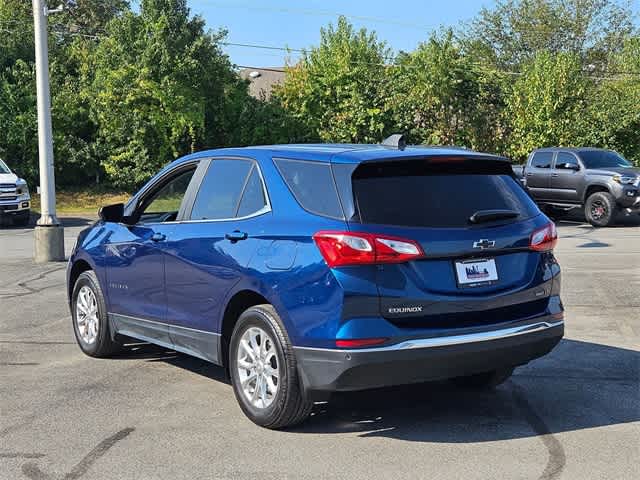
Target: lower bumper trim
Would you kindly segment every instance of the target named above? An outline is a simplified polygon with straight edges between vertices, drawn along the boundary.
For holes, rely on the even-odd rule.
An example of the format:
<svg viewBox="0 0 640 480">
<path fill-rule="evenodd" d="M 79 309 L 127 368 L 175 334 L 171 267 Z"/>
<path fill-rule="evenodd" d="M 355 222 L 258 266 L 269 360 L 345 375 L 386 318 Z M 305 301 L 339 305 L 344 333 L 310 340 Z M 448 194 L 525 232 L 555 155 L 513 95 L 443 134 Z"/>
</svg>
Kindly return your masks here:
<svg viewBox="0 0 640 480">
<path fill-rule="evenodd" d="M 494 340 L 532 333 L 563 325 L 565 321 L 561 320 L 552 323 L 545 321 L 527 325 L 478 333 L 442 337 L 414 339 L 388 346 L 367 348 L 351 349 L 324 349 L 301 347 L 295 347 L 299 350 L 320 350 L 340 352 L 342 353 L 353 352 L 363 353 L 366 352 L 379 352 L 403 350 L 425 348 L 429 348 L 479 342 Z"/>
<path fill-rule="evenodd" d="M 357 390 L 437 380 L 490 371 L 495 369 L 522 365 L 551 351 L 564 335 L 564 323 L 550 316 L 535 323 L 485 332 L 444 337 L 414 339 L 387 346 L 362 349 L 330 349 L 294 347 L 302 380 L 308 397 L 312 399 L 322 398 L 327 392 Z"/>
</svg>

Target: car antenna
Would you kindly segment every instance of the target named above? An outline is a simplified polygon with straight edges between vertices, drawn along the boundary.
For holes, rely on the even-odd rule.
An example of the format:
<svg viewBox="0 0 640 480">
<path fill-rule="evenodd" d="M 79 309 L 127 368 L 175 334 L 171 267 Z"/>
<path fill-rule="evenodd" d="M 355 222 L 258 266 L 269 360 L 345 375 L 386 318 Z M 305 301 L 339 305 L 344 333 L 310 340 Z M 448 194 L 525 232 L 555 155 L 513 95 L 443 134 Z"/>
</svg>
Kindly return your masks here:
<svg viewBox="0 0 640 480">
<path fill-rule="evenodd" d="M 404 150 L 406 147 L 406 142 L 405 138 L 403 134 L 393 134 L 383 140 L 382 145 L 384 146 L 397 148 L 399 150 Z"/>
</svg>

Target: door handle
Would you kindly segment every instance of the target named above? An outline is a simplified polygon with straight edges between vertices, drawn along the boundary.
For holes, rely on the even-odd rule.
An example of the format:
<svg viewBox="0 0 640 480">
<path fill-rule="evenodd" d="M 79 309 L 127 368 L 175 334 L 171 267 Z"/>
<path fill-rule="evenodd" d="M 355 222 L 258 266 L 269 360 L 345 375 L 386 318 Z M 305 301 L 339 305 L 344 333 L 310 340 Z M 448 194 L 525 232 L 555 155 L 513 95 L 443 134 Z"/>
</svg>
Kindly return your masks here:
<svg viewBox="0 0 640 480">
<path fill-rule="evenodd" d="M 555 173 L 551 175 L 553 179 L 554 178 L 555 178 L 559 176 L 559 174 Z"/>
<path fill-rule="evenodd" d="M 163 234 L 159 232 L 156 232 L 151 238 L 152 241 L 156 242 L 160 242 L 166 240 L 166 235 Z"/>
<path fill-rule="evenodd" d="M 241 232 L 237 230 L 233 231 L 233 232 L 225 234 L 225 238 L 230 241 L 232 242 L 236 242 L 242 240 L 244 240 L 248 238 L 248 234 L 245 232 Z"/>
<path fill-rule="evenodd" d="M 530 172 L 525 175 L 527 176 L 532 176 L 533 174 L 534 173 Z"/>
</svg>

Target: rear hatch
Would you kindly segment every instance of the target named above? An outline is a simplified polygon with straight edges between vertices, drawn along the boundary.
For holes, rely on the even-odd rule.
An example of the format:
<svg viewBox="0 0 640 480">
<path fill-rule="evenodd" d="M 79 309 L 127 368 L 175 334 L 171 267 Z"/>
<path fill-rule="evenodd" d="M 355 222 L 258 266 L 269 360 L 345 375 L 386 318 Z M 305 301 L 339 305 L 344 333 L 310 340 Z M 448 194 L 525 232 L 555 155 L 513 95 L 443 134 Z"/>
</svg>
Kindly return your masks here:
<svg viewBox="0 0 640 480">
<path fill-rule="evenodd" d="M 549 222 L 514 177 L 508 162 L 490 158 L 440 157 L 365 163 L 351 171 L 351 192 L 344 192 L 344 177 L 341 194 L 346 211 L 350 211 L 349 230 L 415 242 L 422 250 L 420 257 L 399 263 L 386 263 L 378 265 L 376 277 L 380 298 L 380 314 L 399 327 L 445 329 L 472 327 L 520 320 L 545 314 L 551 287 L 546 263 L 550 254 L 530 249 L 532 233 L 549 227 Z M 344 175 L 345 166 L 335 165 L 337 184 Z"/>
</svg>

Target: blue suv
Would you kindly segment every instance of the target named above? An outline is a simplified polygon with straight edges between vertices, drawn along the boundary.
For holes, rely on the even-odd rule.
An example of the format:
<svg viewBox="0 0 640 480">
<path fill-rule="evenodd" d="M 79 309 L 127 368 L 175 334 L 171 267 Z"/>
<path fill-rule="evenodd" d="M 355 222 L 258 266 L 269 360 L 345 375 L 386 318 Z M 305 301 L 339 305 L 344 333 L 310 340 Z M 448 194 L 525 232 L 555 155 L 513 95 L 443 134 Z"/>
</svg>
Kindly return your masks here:
<svg viewBox="0 0 640 480">
<path fill-rule="evenodd" d="M 547 353 L 560 341 L 564 329 L 559 266 L 552 251 L 557 241 L 556 227 L 536 206 L 504 158 L 455 148 L 328 144 L 267 146 L 204 151 L 176 160 L 161 171 L 126 203 L 102 207 L 99 220 L 80 234 L 68 266 L 68 293 L 75 335 L 82 352 L 95 357 L 110 356 L 133 337 L 226 366 L 241 410 L 254 422 L 270 429 L 299 423 L 309 415 L 314 402 L 326 401 L 331 393 L 450 378 L 466 387 L 493 387 L 508 378 L 515 368 Z"/>
</svg>

